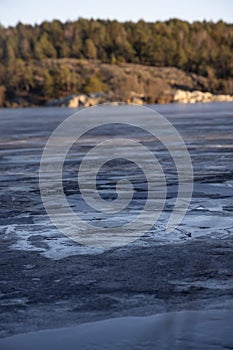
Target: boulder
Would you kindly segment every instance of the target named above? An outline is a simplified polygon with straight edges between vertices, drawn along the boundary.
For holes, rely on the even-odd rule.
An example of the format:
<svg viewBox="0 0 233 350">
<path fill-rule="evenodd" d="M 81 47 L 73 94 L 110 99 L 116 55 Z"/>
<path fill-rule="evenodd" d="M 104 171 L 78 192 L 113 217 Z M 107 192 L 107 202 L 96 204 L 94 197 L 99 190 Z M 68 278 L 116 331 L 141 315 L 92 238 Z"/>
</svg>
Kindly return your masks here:
<svg viewBox="0 0 233 350">
<path fill-rule="evenodd" d="M 183 90 L 177 90 L 175 93 L 173 100 L 174 102 L 183 103 L 188 103 L 188 92 Z"/>
<path fill-rule="evenodd" d="M 74 96 L 74 97 L 69 99 L 65 105 L 66 106 L 70 108 L 75 108 L 79 107 L 79 98 L 78 96 Z"/>
<path fill-rule="evenodd" d="M 133 97 L 130 102 L 133 104 L 142 105 L 144 104 L 143 100 L 141 98 Z"/>
</svg>

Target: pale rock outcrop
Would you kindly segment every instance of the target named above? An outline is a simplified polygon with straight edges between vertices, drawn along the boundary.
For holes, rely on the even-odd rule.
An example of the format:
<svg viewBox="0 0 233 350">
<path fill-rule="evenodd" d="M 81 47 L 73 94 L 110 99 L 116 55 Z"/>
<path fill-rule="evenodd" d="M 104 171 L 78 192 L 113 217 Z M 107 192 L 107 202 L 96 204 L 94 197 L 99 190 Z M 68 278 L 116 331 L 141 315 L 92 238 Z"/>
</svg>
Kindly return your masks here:
<svg viewBox="0 0 233 350">
<path fill-rule="evenodd" d="M 53 100 L 48 103 L 49 106 L 57 106 L 73 108 L 86 107 L 93 106 L 102 103 L 107 102 L 111 101 L 110 100 L 107 94 L 103 93 L 99 93 L 85 94 L 71 95 L 61 99 L 57 100 Z"/>
<path fill-rule="evenodd" d="M 133 97 L 130 101 L 130 103 L 139 105 L 143 105 L 144 103 L 142 99 L 141 98 Z"/>
<path fill-rule="evenodd" d="M 213 94 L 209 92 L 193 91 L 177 90 L 174 95 L 173 102 L 182 103 L 196 103 L 200 102 L 204 103 L 209 102 L 216 102 L 233 101 L 233 96 L 229 95 L 213 95 Z"/>
<path fill-rule="evenodd" d="M 233 101 L 233 96 L 229 95 L 213 95 L 213 96 L 212 100 L 218 102 L 225 102 L 223 101 L 229 102 Z"/>
<path fill-rule="evenodd" d="M 64 105 L 71 108 L 76 108 L 82 105 L 82 106 L 86 104 L 87 100 L 87 96 L 85 95 L 78 95 L 76 96 L 70 96 L 70 99 L 68 99 L 67 104 Z"/>
</svg>

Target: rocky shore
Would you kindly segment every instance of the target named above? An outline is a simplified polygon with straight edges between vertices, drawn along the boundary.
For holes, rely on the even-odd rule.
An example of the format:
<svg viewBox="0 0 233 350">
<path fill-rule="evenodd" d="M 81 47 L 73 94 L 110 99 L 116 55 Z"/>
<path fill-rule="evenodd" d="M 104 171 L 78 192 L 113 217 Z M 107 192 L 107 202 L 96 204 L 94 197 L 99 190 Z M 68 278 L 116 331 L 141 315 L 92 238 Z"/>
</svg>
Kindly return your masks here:
<svg viewBox="0 0 233 350">
<path fill-rule="evenodd" d="M 231 95 L 226 95 L 222 94 L 218 95 L 215 95 L 209 92 L 193 91 L 191 91 L 177 90 L 175 94 L 174 95 L 173 102 L 182 103 L 196 103 L 200 102 L 204 103 L 211 102 L 229 102 L 233 101 L 233 96 Z"/>
<path fill-rule="evenodd" d="M 56 107 L 56 106 L 73 108 L 84 107 L 88 107 L 96 105 L 102 103 L 111 103 L 117 105 L 122 101 L 116 102 L 117 101 L 112 94 L 103 93 L 99 92 L 101 93 L 81 94 L 71 95 L 61 99 L 55 99 L 48 102 L 48 106 Z M 170 101 L 165 102 L 184 103 L 197 103 L 220 102 L 229 102 L 233 101 L 233 96 L 221 94 L 222 95 L 215 95 L 209 92 L 195 91 L 176 90 L 172 96 Z M 142 94 L 136 94 L 132 92 L 129 98 L 121 102 L 136 104 L 141 105 L 146 104 L 146 97 Z"/>
</svg>

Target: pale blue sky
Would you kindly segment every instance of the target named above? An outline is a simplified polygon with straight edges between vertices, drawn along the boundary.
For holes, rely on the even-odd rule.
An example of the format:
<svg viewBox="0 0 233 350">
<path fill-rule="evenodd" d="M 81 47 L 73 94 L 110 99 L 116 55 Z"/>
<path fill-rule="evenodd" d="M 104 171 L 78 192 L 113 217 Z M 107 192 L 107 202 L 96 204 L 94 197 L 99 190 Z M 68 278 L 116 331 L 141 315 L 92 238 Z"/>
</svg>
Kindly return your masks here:
<svg viewBox="0 0 233 350">
<path fill-rule="evenodd" d="M 121 21 L 130 20 L 136 21 L 141 18 L 148 21 L 164 20 L 175 17 L 191 21 L 196 20 L 203 20 L 203 19 L 216 21 L 222 19 L 230 23 L 233 23 L 233 0 L 138 0 L 60 0 L 0 0 L 0 23 L 5 26 L 14 25 L 19 21 L 26 23 L 40 23 L 45 20 L 59 19 L 62 21 L 71 20 L 75 20 L 79 17 L 89 18 L 116 19 Z"/>
</svg>

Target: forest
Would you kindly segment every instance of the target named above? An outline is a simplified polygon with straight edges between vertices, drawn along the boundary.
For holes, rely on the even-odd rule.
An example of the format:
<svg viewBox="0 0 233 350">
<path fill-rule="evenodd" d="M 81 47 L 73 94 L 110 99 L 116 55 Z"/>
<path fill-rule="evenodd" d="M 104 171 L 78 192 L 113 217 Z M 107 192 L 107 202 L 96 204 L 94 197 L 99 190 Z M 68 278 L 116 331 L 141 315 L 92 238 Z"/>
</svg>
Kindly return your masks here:
<svg viewBox="0 0 233 350">
<path fill-rule="evenodd" d="M 124 63 L 155 67 L 175 67 L 188 74 L 195 74 L 208 80 L 208 90 L 214 93 L 233 94 L 233 25 L 220 21 L 216 23 L 203 21 L 191 23 L 176 19 L 162 22 L 148 23 L 144 21 L 122 23 L 117 21 L 86 19 L 80 18 L 76 21 L 63 23 L 58 20 L 43 23 L 34 26 L 19 23 L 14 27 L 6 27 L 0 26 L 0 106 L 10 106 L 14 103 L 21 103 L 19 98 L 26 100 L 28 104 L 43 104 L 53 97 L 57 98 L 74 93 L 103 91 L 109 88 L 108 76 L 103 73 L 99 73 L 98 69 L 84 73 L 79 64 L 83 60 L 116 66 L 120 66 Z"/>
</svg>

